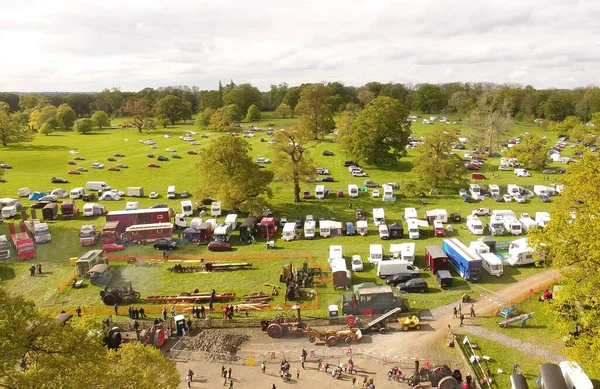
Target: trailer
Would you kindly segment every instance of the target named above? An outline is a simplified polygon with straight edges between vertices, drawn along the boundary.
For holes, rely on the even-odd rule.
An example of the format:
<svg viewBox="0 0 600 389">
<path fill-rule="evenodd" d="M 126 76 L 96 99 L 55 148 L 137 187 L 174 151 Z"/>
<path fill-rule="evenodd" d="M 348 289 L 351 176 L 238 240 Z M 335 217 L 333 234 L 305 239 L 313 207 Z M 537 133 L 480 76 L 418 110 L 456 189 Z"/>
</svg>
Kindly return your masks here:
<svg viewBox="0 0 600 389">
<path fill-rule="evenodd" d="M 448 221 L 448 214 L 446 209 L 433 209 L 435 210 L 431 210 L 425 211 L 425 219 L 429 224 L 433 224 L 434 221 L 439 221 L 443 223 L 447 223 Z"/>
<path fill-rule="evenodd" d="M 230 224 L 222 223 L 215 228 L 213 236 L 214 240 L 224 242 L 229 242 L 230 239 L 232 234 L 232 227 Z"/>
<path fill-rule="evenodd" d="M 228 301 L 236 299 L 236 293 L 224 293 L 211 295 L 211 293 L 183 293 L 179 295 L 165 295 L 149 296 L 144 299 L 145 302 L 150 303 L 159 303 L 163 304 L 167 303 L 171 304 L 180 303 L 185 303 L 198 304 L 207 303 L 211 301 Z"/>
<path fill-rule="evenodd" d="M 347 289 L 352 284 L 351 279 L 351 274 L 347 267 L 345 259 L 342 257 L 335 258 L 331 258 L 330 263 L 334 288 L 342 288 Z"/>
<path fill-rule="evenodd" d="M 314 220 L 306 220 L 304 224 L 304 237 L 309 240 L 313 239 L 315 235 L 315 230 L 316 224 Z"/>
<path fill-rule="evenodd" d="M 173 231 L 173 224 L 169 223 L 154 223 L 150 224 L 145 224 L 133 225 L 126 228 L 125 233 L 128 239 L 139 244 L 142 243 L 153 242 L 159 239 L 172 239 Z"/>
<path fill-rule="evenodd" d="M 391 244 L 389 253 L 390 259 L 399 259 L 407 261 L 411 264 L 414 264 L 415 256 L 415 250 L 416 244 L 412 242 L 405 242 L 407 243 L 395 244 Z"/>
<path fill-rule="evenodd" d="M 144 191 L 143 187 L 127 187 L 126 190 L 126 195 L 129 197 L 144 197 Z"/>
<path fill-rule="evenodd" d="M 359 195 L 359 191 L 357 185 L 353 184 L 349 184 L 348 187 L 348 193 L 349 197 L 354 198 L 358 197 Z"/>
<path fill-rule="evenodd" d="M 368 233 L 368 222 L 365 220 L 358 220 L 356 224 L 357 233 L 362 236 L 366 236 Z"/>
<path fill-rule="evenodd" d="M 207 221 L 202 223 L 201 223 L 198 228 L 199 234 L 200 232 L 199 243 L 202 244 L 206 244 L 210 241 L 212 240 L 213 225 L 211 222 Z"/>
<path fill-rule="evenodd" d="M 362 315 L 383 314 L 396 308 L 401 307 L 408 310 L 408 304 L 406 300 L 394 295 L 392 288 L 388 285 L 378 285 L 374 283 L 365 283 L 353 286 L 353 294 L 346 294 L 342 295 L 342 313 L 346 315 L 352 314 L 355 315 Z"/>
<path fill-rule="evenodd" d="M 388 329 L 387 325 L 390 319 L 391 319 L 399 313 L 403 311 L 403 307 L 399 306 L 401 307 L 396 307 L 389 311 L 365 324 L 363 324 L 361 320 L 353 315 L 349 315 L 346 317 L 346 321 L 349 328 L 359 328 L 362 332 L 372 329 L 377 331 L 381 334 L 387 333 Z"/>
<path fill-rule="evenodd" d="M 17 251 L 17 253 L 19 260 L 27 260 L 36 258 L 36 251 L 33 239 L 31 239 L 27 232 L 27 228 L 22 221 L 19 225 L 19 231 L 17 231 L 14 223 L 9 223 L 9 230 L 12 242 Z"/>
<path fill-rule="evenodd" d="M 249 217 L 242 222 L 239 227 L 240 241 L 244 243 L 248 243 L 253 240 L 256 232 L 256 219 L 252 217 Z"/>
<path fill-rule="evenodd" d="M 77 276 L 82 277 L 89 277 L 88 272 L 95 266 L 99 264 L 108 264 L 107 260 L 104 256 L 103 250 L 90 250 L 80 257 L 79 257 L 75 263 L 76 270 Z"/>
<path fill-rule="evenodd" d="M 514 267 L 532 264 L 536 263 L 535 254 L 536 254 L 535 249 L 528 244 L 528 238 L 521 238 L 510 242 L 508 249 L 509 255 L 510 256 L 506 259 L 506 263 Z M 543 253 L 538 253 L 539 257 L 538 261 L 543 262 L 545 258 Z"/>
<path fill-rule="evenodd" d="M 323 185 L 316 185 L 315 192 L 315 198 L 318 199 L 324 199 L 325 197 L 325 190 Z"/>
<path fill-rule="evenodd" d="M 61 216 L 66 219 L 69 218 L 75 218 L 77 215 L 79 210 L 78 209 L 76 205 L 75 201 L 66 201 L 61 204 Z"/>
<path fill-rule="evenodd" d="M 479 281 L 481 278 L 481 270 L 483 266 L 483 261 L 479 255 L 470 251 L 465 245 L 456 238 L 442 240 L 442 247 L 445 254 L 447 255 L 451 265 L 460 276 L 469 281 Z"/>
<path fill-rule="evenodd" d="M 107 213 L 105 205 L 96 203 L 88 203 L 83 205 L 83 216 L 87 217 L 94 216 L 99 216 L 103 215 Z"/>
<path fill-rule="evenodd" d="M 9 259 L 11 256 L 10 244 L 6 236 L 7 235 L 0 235 L 0 259 Z"/>
<path fill-rule="evenodd" d="M 33 236 L 36 243 L 47 243 L 51 241 L 51 236 L 49 228 L 47 223 L 44 223 L 34 219 L 30 220 L 24 221 L 25 225 L 31 236 Z"/>
<path fill-rule="evenodd" d="M 331 234 L 330 225 L 330 221 L 328 220 L 320 220 L 319 223 L 319 233 L 320 237 L 329 237 Z"/>
<path fill-rule="evenodd" d="M 121 240 L 122 233 L 118 232 L 119 228 L 119 221 L 113 221 L 111 222 L 107 222 L 103 228 L 101 235 L 101 242 L 103 245 L 106 244 L 115 243 Z"/>
<path fill-rule="evenodd" d="M 383 224 L 385 224 L 385 213 L 383 208 L 374 208 L 373 211 L 373 221 L 375 225 L 375 226 L 379 226 Z"/>
<path fill-rule="evenodd" d="M 387 184 L 383 184 L 382 189 L 383 187 L 383 201 L 389 202 L 393 202 L 396 201 L 396 198 L 393 193 L 393 188 L 392 186 Z"/>
<path fill-rule="evenodd" d="M 449 270 L 449 259 L 440 246 L 427 246 L 425 249 L 425 257 L 427 266 L 432 270 L 432 274 L 436 274 L 440 270 Z"/>
<path fill-rule="evenodd" d="M 226 263 L 210 262 L 206 262 L 205 267 L 206 271 L 218 271 L 231 270 L 252 269 L 252 263 L 242 262 L 244 263 Z"/>
<path fill-rule="evenodd" d="M 98 235 L 95 225 L 83 225 L 80 230 L 79 235 L 81 246 L 90 246 L 95 245 Z"/>
<path fill-rule="evenodd" d="M 44 220 L 54 220 L 57 218 L 58 212 L 58 204 L 56 203 L 47 203 L 42 210 L 42 216 Z"/>
<path fill-rule="evenodd" d="M 143 209 L 123 211 L 113 211 L 106 214 L 106 222 L 117 221 L 119 222 L 117 229 L 118 233 L 123 233 L 129 227 L 133 225 L 145 224 L 168 223 L 171 218 L 170 210 L 167 208 L 155 208 L 151 209 Z"/>
</svg>

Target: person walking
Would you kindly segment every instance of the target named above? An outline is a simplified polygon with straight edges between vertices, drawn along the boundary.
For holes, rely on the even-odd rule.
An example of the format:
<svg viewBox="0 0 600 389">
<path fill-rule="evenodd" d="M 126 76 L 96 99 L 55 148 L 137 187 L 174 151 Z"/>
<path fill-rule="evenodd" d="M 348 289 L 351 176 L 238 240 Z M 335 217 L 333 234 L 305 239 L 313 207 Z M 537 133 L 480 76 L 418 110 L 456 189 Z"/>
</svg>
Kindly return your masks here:
<svg viewBox="0 0 600 389">
<path fill-rule="evenodd" d="M 460 317 L 460 327 L 462 327 L 463 326 L 464 314 L 461 313 L 459 319 Z"/>
<path fill-rule="evenodd" d="M 167 321 L 167 312 L 166 307 L 163 307 L 162 312 L 164 322 L 165 321 Z"/>
<path fill-rule="evenodd" d="M 228 378 L 231 379 L 232 373 L 232 369 L 233 368 L 229 367 L 228 372 Z"/>
<path fill-rule="evenodd" d="M 474 306 L 474 304 L 471 304 L 470 309 L 470 316 L 472 317 L 476 317 Z"/>
<path fill-rule="evenodd" d="M 513 365 L 513 374 L 518 374 L 516 373 L 520 372 L 520 366 L 516 361 Z"/>
<path fill-rule="evenodd" d="M 271 389 L 276 389 L 276 385 L 274 384 L 273 384 Z"/>
<path fill-rule="evenodd" d="M 40 264 L 38 264 L 37 267 L 38 274 L 41 275 L 42 273 L 42 265 Z"/>
<path fill-rule="evenodd" d="M 34 277 L 35 275 L 36 268 L 35 265 L 33 265 L 29 268 L 30 272 L 30 276 Z"/>
<path fill-rule="evenodd" d="M 119 315 L 118 314 L 118 303 L 115 303 L 113 307 L 114 307 L 115 316 Z"/>
<path fill-rule="evenodd" d="M 133 315 L 133 309 L 130 305 L 130 307 L 128 307 L 128 313 L 129 317 L 133 319 L 134 318 Z"/>
<path fill-rule="evenodd" d="M 459 315 L 462 314 L 462 307 L 461 303 L 459 303 L 458 310 Z"/>
<path fill-rule="evenodd" d="M 455 306 L 453 310 L 453 318 L 457 318 L 458 316 L 458 310 L 456 306 Z"/>
<path fill-rule="evenodd" d="M 305 368 L 305 357 L 306 356 L 302 355 L 301 360 L 301 365 L 304 370 Z"/>
<path fill-rule="evenodd" d="M 168 255 L 166 249 L 164 252 L 163 250 L 162 257 L 163 255 L 163 260 L 167 260 L 168 257 L 166 256 Z"/>
<path fill-rule="evenodd" d="M 173 317 L 176 316 L 176 309 L 174 305 L 171 305 L 170 310 L 170 312 Z"/>
<path fill-rule="evenodd" d="M 146 319 L 145 311 L 143 307 L 142 306 L 139 310 L 140 317 L 143 319 Z"/>
<path fill-rule="evenodd" d="M 191 378 L 189 374 L 186 376 L 186 380 L 188 388 L 191 388 Z"/>
<path fill-rule="evenodd" d="M 229 385 L 229 389 L 233 389 L 234 387 L 233 381 L 231 380 L 230 379 Z"/>
<path fill-rule="evenodd" d="M 205 319 L 206 317 L 206 311 L 203 305 L 200 308 L 200 313 L 202 318 Z"/>
<path fill-rule="evenodd" d="M 190 369 L 188 371 L 188 376 L 190 377 L 190 381 L 193 381 L 194 372 Z"/>
<path fill-rule="evenodd" d="M 356 377 L 352 377 L 352 386 L 353 388 L 356 387 L 356 381 L 357 381 Z"/>
<path fill-rule="evenodd" d="M 221 374 L 222 378 L 224 376 L 225 372 L 226 369 L 225 369 L 224 365 L 222 365 Z"/>
<path fill-rule="evenodd" d="M 76 313 L 78 317 L 81 317 L 81 313 L 82 311 L 80 306 L 77 306 L 76 309 Z"/>
<path fill-rule="evenodd" d="M 261 364 L 261 370 L 263 374 L 266 374 L 266 366 L 264 360 Z"/>
</svg>

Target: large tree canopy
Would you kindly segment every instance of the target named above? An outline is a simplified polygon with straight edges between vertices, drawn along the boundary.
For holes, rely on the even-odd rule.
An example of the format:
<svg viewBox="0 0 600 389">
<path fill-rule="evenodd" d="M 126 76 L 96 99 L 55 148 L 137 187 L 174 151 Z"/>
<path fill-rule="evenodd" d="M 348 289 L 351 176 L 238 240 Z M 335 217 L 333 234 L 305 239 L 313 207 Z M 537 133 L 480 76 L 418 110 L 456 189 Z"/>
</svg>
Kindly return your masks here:
<svg viewBox="0 0 600 389">
<path fill-rule="evenodd" d="M 358 161 L 363 161 L 368 164 L 381 165 L 397 162 L 402 157 L 406 155 L 406 148 L 410 134 L 411 122 L 407 120 L 409 112 L 399 101 L 390 97 L 381 96 L 374 99 L 366 106 L 364 110 L 360 111 L 349 127 L 341 133 L 342 146 L 348 155 Z"/>
<path fill-rule="evenodd" d="M 77 119 L 77 116 L 74 110 L 67 104 L 61 104 L 58 108 L 56 114 L 56 118 L 58 122 L 58 126 L 63 130 L 71 130 L 74 124 Z"/>
<path fill-rule="evenodd" d="M 216 197 L 223 203 L 224 208 L 235 208 L 257 214 L 272 196 L 272 192 L 269 186 L 273 178 L 273 172 L 260 168 L 252 159 L 250 155 L 251 147 L 243 138 L 224 135 L 214 140 L 211 145 L 200 152 L 197 165 L 204 177 L 204 182 L 198 190 L 198 198 L 203 199 L 209 197 Z"/>
<path fill-rule="evenodd" d="M 549 149 L 546 140 L 536 135 L 531 134 L 529 135 L 523 136 L 520 143 L 513 146 L 506 152 L 506 156 L 517 158 L 525 168 L 539 169 L 544 167 L 549 162 Z"/>
<path fill-rule="evenodd" d="M 486 152 L 490 154 L 498 147 L 509 130 L 512 123 L 510 115 L 511 109 L 511 101 L 503 96 L 500 91 L 491 90 L 485 92 L 480 96 L 475 105 L 470 111 L 466 121 L 468 126 L 473 130 L 472 141 L 482 152 Z"/>
<path fill-rule="evenodd" d="M 231 89 L 224 92 L 223 97 L 224 102 L 226 105 L 233 104 L 237 105 L 242 111 L 242 115 L 246 114 L 250 106 L 254 104 L 260 108 L 262 103 L 262 97 L 261 93 L 258 88 L 254 87 L 250 84 L 242 84 L 237 86 L 236 86 Z"/>
<path fill-rule="evenodd" d="M 171 95 L 167 95 L 157 101 L 154 107 L 154 115 L 159 118 L 168 119 L 171 125 L 173 125 L 179 121 L 186 120 L 191 118 L 192 111 L 190 103 L 177 96 Z"/>
<path fill-rule="evenodd" d="M 439 86 L 431 84 L 424 84 L 419 86 L 419 87 L 415 93 L 413 104 L 413 108 L 421 111 L 425 113 L 432 113 L 439 112 L 447 105 L 447 100 Z"/>
<path fill-rule="evenodd" d="M 329 88 L 322 84 L 318 83 L 316 84 L 309 84 L 303 87 L 300 95 L 300 99 L 296 107 L 295 111 L 301 115 L 300 122 L 300 127 L 302 127 L 304 132 L 310 133 L 314 140 L 319 137 L 328 134 L 333 131 L 335 127 L 335 123 L 333 118 L 334 114 L 331 104 L 331 92 Z"/>
</svg>

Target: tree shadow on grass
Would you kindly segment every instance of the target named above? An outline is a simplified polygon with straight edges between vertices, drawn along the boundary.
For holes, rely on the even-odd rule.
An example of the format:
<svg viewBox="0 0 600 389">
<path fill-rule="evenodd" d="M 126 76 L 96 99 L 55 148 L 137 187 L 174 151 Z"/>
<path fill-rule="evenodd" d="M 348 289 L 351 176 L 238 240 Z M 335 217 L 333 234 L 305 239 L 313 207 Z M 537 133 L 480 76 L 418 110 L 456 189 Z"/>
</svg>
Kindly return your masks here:
<svg viewBox="0 0 600 389">
<path fill-rule="evenodd" d="M 67 150 L 68 148 L 64 146 L 52 145 L 47 145 L 25 144 L 17 144 L 9 146 L 8 150 L 13 151 L 24 151 L 28 152 L 35 151 L 48 151 Z"/>
<path fill-rule="evenodd" d="M 0 267 L 0 279 L 1 281 L 5 281 L 13 279 L 16 277 L 14 269 L 11 267 Z"/>
</svg>

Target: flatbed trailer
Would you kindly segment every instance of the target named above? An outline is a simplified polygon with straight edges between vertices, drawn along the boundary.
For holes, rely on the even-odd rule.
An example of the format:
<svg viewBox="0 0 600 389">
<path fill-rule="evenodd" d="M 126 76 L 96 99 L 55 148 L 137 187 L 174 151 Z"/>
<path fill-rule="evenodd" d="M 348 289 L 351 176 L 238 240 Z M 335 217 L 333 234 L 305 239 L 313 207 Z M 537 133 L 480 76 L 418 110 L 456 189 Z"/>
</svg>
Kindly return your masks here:
<svg viewBox="0 0 600 389">
<path fill-rule="evenodd" d="M 152 303 L 208 303 L 211 299 L 211 293 L 189 293 L 191 294 L 173 295 L 149 296 L 145 298 L 145 302 Z M 214 298 L 215 301 L 225 301 L 232 300 L 236 298 L 236 293 L 224 293 L 222 294 L 216 294 Z"/>
<path fill-rule="evenodd" d="M 371 329 L 375 330 L 384 335 L 387 331 L 387 323 L 390 318 L 402 311 L 402 307 L 397 307 L 363 325 L 360 319 L 356 319 L 352 314 L 347 317 L 347 323 L 349 327 L 357 327 L 364 331 Z"/>
<path fill-rule="evenodd" d="M 221 263 L 207 262 L 205 266 L 207 271 L 215 271 L 230 270 L 251 269 L 252 267 L 252 263 Z"/>
</svg>

